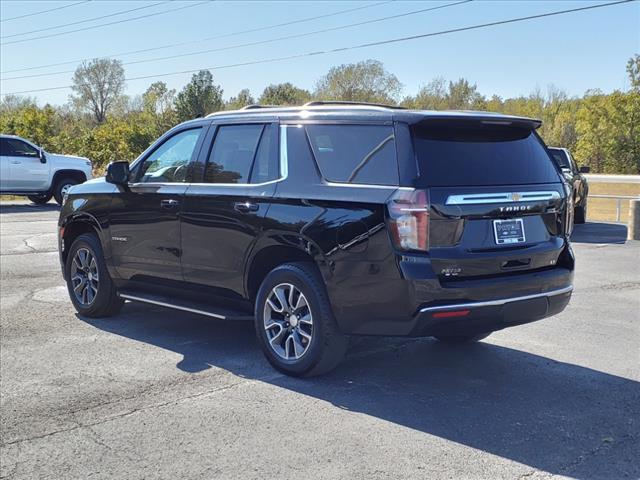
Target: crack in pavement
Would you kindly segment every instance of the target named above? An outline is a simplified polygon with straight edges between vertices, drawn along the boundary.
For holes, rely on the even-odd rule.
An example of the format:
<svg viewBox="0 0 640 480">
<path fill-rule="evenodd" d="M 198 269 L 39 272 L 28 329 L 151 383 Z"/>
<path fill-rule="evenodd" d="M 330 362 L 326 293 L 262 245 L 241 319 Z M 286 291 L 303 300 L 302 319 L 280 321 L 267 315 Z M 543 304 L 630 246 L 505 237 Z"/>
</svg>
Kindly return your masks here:
<svg viewBox="0 0 640 480">
<path fill-rule="evenodd" d="M 0 448 L 41 439 L 59 434 L 73 431 L 79 429 L 86 429 L 132 415 L 149 410 L 177 404 L 197 398 L 203 397 L 233 388 L 238 386 L 260 382 L 270 382 L 278 378 L 284 378 L 283 374 L 276 373 L 271 375 L 252 379 L 247 379 L 210 390 L 163 402 L 148 405 L 123 412 L 98 421 L 87 423 L 82 423 L 72 419 L 67 419 L 75 424 L 74 426 L 53 431 L 25 438 L 17 439 L 4 443 L 0 444 Z M 358 353 L 350 356 L 352 358 L 360 358 L 379 353 L 391 351 L 396 351 L 404 348 L 421 339 L 412 339 L 399 345 L 395 345 L 389 348 L 376 349 Z M 71 415 L 83 411 L 87 411 L 130 399 L 131 398 L 119 398 L 109 402 L 91 406 L 85 409 L 78 409 L 71 412 Z M 142 392 L 150 390 L 150 388 Z"/>
<path fill-rule="evenodd" d="M 84 423 L 78 422 L 72 419 L 70 421 L 76 423 L 74 426 L 25 438 L 12 440 L 12 441 L 0 444 L 0 448 L 49 437 L 57 434 L 70 432 L 79 429 L 84 429 L 103 424 L 141 412 L 153 409 L 160 408 L 174 404 L 177 404 L 197 398 L 203 397 L 233 388 L 240 385 L 254 383 L 260 381 L 272 380 L 283 376 L 282 374 L 278 374 L 267 377 L 248 380 L 244 380 L 203 392 L 201 392 L 172 400 L 148 405 L 139 408 L 135 408 L 91 423 Z"/>
<path fill-rule="evenodd" d="M 562 474 L 568 474 L 568 472 L 575 470 L 575 468 L 582 464 L 588 459 L 596 455 L 604 448 L 610 448 L 619 447 L 627 442 L 636 439 L 632 434 L 626 434 L 617 441 L 612 438 L 603 438 L 596 447 L 580 455 L 572 462 L 558 470 Z"/>
</svg>

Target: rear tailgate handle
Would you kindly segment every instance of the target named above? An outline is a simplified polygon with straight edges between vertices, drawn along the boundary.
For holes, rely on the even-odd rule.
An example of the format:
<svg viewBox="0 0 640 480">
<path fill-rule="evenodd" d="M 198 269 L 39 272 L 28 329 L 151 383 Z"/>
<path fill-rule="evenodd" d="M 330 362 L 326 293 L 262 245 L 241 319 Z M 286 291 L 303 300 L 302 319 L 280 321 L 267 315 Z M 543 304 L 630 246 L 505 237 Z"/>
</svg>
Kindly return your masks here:
<svg viewBox="0 0 640 480">
<path fill-rule="evenodd" d="M 176 208 L 179 204 L 178 200 L 173 199 L 165 199 L 161 200 L 161 207 L 167 209 Z"/>
<path fill-rule="evenodd" d="M 532 259 L 529 258 L 525 259 L 520 259 L 505 261 L 501 263 L 501 268 L 503 269 L 520 268 L 528 266 L 531 264 L 531 260 Z"/>
<path fill-rule="evenodd" d="M 237 202 L 235 203 L 234 204 L 234 209 L 239 212 L 244 213 L 254 212 L 258 211 L 259 207 L 259 205 L 255 203 L 247 202 Z"/>
</svg>

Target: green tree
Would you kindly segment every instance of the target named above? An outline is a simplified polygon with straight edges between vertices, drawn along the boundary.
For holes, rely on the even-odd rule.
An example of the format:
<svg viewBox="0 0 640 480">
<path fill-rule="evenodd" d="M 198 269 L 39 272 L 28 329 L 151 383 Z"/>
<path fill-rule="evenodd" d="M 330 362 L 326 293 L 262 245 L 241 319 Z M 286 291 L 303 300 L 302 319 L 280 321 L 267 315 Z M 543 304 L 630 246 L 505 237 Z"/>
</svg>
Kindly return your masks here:
<svg viewBox="0 0 640 480">
<path fill-rule="evenodd" d="M 241 89 L 237 96 L 232 97 L 227 101 L 226 105 L 226 109 L 230 110 L 234 110 L 239 109 L 248 105 L 251 105 L 256 103 L 249 90 L 250 89 Z"/>
<path fill-rule="evenodd" d="M 40 108 L 32 104 L 28 104 L 27 106 L 11 112 L 3 112 L 0 116 L 0 132 L 7 134 L 14 134 L 30 140 L 39 145 L 47 149 L 52 146 L 52 138 L 55 134 L 55 122 L 56 110 L 50 105 Z"/>
<path fill-rule="evenodd" d="M 113 59 L 95 59 L 88 62 L 82 62 L 75 72 L 72 80 L 73 84 L 71 88 L 74 93 L 71 98 L 72 102 L 81 109 L 91 112 L 95 121 L 99 124 L 105 121 L 107 113 L 121 95 L 125 85 L 124 70 L 120 61 Z"/>
<path fill-rule="evenodd" d="M 196 118 L 204 117 L 208 114 L 221 110 L 224 105 L 222 96 L 223 92 L 222 88 L 218 85 L 214 84 L 211 72 L 207 70 L 203 70 L 193 75 L 191 80 L 176 97 L 175 105 L 178 119 L 180 122 Z"/>
<path fill-rule="evenodd" d="M 321 100 L 335 100 L 395 104 L 398 101 L 402 85 L 396 76 L 385 70 L 382 62 L 375 60 L 367 60 L 356 63 L 339 65 L 330 69 L 328 73 L 317 82 L 314 96 Z"/>
<path fill-rule="evenodd" d="M 402 105 L 408 108 L 427 110 L 443 110 L 448 108 L 447 92 L 445 79 L 441 77 L 437 77 L 421 88 L 415 97 L 408 96 L 402 103 Z"/>
<path fill-rule="evenodd" d="M 640 173 L 640 136 L 638 128 L 640 121 L 640 92 L 636 91 L 625 93 L 618 91 L 608 95 L 598 91 L 589 91 L 582 101 L 577 114 L 577 121 L 576 126 L 578 138 L 575 154 L 577 160 L 592 167 L 595 173 L 619 173 L 636 174 Z"/>
<path fill-rule="evenodd" d="M 292 83 L 286 82 L 288 83 L 272 84 L 266 87 L 259 99 L 259 104 L 264 105 L 301 105 L 307 102 L 311 97 L 310 93 L 306 90 L 296 87 Z"/>
<path fill-rule="evenodd" d="M 449 109 L 464 110 L 475 110 L 484 109 L 486 105 L 484 97 L 478 92 L 476 84 L 471 84 L 467 79 L 461 78 L 455 82 L 449 82 L 447 97 L 447 105 Z"/>
<path fill-rule="evenodd" d="M 631 83 L 632 89 L 636 90 L 640 90 L 640 54 L 636 54 L 631 58 L 629 60 L 626 69 Z"/>
<path fill-rule="evenodd" d="M 407 97 L 401 105 L 411 108 L 428 110 L 465 109 L 485 110 L 487 107 L 487 103 L 483 96 L 479 93 L 475 84 L 472 85 L 468 80 L 461 78 L 455 82 L 447 82 L 441 77 L 437 77 L 426 85 L 422 87 L 415 97 Z"/>
<path fill-rule="evenodd" d="M 143 108 L 144 112 L 150 115 L 155 125 L 155 129 L 158 135 L 167 130 L 177 123 L 177 116 L 174 104 L 176 91 L 168 88 L 165 82 L 160 81 L 151 84 L 142 96 Z"/>
</svg>

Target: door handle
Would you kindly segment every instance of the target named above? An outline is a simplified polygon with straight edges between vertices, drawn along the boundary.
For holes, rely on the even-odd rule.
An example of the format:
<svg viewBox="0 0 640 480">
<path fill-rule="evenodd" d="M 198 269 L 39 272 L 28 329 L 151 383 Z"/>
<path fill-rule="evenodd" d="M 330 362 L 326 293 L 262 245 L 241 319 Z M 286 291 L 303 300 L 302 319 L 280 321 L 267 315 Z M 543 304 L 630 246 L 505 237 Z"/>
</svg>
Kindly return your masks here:
<svg viewBox="0 0 640 480">
<path fill-rule="evenodd" d="M 234 209 L 239 212 L 242 213 L 246 213 L 258 211 L 259 207 L 259 205 L 255 203 L 247 202 L 237 202 L 235 203 L 234 204 Z"/>
<path fill-rule="evenodd" d="M 17 160 L 13 160 L 12 159 L 11 164 L 21 164 L 22 162 Z"/>
<path fill-rule="evenodd" d="M 178 206 L 179 204 L 180 203 L 176 200 L 172 199 L 165 199 L 161 200 L 161 207 L 166 209 L 170 209 Z"/>
</svg>

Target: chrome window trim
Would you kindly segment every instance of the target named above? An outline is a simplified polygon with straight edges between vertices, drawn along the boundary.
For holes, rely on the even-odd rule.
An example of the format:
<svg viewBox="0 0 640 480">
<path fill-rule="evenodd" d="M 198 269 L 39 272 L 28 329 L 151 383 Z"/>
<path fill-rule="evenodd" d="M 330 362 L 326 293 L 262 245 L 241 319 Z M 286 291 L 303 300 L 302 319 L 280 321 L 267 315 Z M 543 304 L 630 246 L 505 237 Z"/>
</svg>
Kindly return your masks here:
<svg viewBox="0 0 640 480">
<path fill-rule="evenodd" d="M 400 187 L 396 185 L 387 185 L 367 184 L 349 183 L 333 182 L 325 181 L 324 184 L 331 187 L 341 187 L 360 188 L 379 189 L 396 190 L 400 189 L 407 190 L 414 190 L 410 187 Z"/>
<path fill-rule="evenodd" d="M 513 297 L 495 300 L 474 302 L 441 306 L 427 307 L 420 309 L 420 313 L 425 313 L 460 309 L 485 307 L 490 306 L 501 306 L 509 303 L 545 297 L 550 297 L 569 293 L 573 291 L 573 285 L 571 285 L 563 288 L 542 293 L 517 297 Z"/>
<path fill-rule="evenodd" d="M 560 194 L 556 191 L 533 191 L 531 192 L 503 192 L 497 193 L 475 194 L 449 195 L 446 201 L 446 205 L 463 205 L 480 204 L 511 203 L 517 203 L 535 201 L 552 200 L 556 200 L 560 198 Z"/>
</svg>

